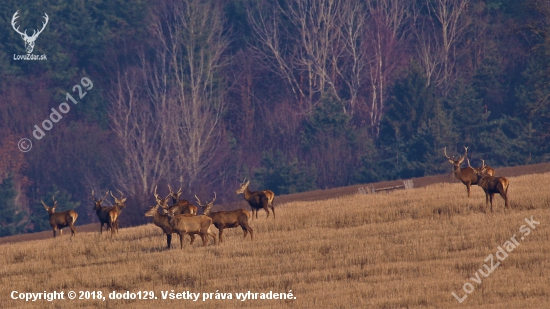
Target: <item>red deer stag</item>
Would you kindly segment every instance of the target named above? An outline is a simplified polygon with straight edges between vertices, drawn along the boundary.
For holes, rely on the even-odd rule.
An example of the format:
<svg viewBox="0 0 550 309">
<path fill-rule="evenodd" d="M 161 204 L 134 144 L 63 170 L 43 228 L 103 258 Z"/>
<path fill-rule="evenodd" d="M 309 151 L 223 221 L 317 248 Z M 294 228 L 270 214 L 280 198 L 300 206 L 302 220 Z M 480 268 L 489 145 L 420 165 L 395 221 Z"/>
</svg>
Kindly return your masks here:
<svg viewBox="0 0 550 309">
<path fill-rule="evenodd" d="M 161 213 L 159 211 L 160 204 L 156 203 L 158 204 L 152 207 L 145 213 L 145 217 L 153 217 L 153 223 L 159 227 L 163 230 L 167 237 L 167 248 L 170 249 L 171 247 L 171 243 L 172 235 L 173 231 L 171 225 L 170 227 L 169 219 L 167 214 Z M 216 241 L 216 236 L 211 230 L 209 226 L 208 232 L 207 230 L 208 235 L 212 237 L 215 245 Z M 193 244 L 195 238 L 193 234 L 190 234 L 191 240 L 190 244 Z M 189 214 L 185 214 L 185 216 L 194 216 Z"/>
<path fill-rule="evenodd" d="M 212 222 L 212 219 L 204 215 L 197 216 L 188 214 L 183 214 L 175 215 L 173 212 L 163 208 L 163 212 L 167 215 L 169 220 L 169 224 L 173 232 L 177 233 L 180 237 L 180 245 L 183 250 L 183 243 L 184 235 L 187 234 L 191 235 L 198 234 L 202 238 L 203 242 L 203 246 L 207 246 L 207 241 L 208 231 L 210 226 Z"/>
<path fill-rule="evenodd" d="M 444 149 L 444 155 L 454 167 L 454 173 L 455 177 L 463 183 L 467 188 L 468 197 L 470 197 L 471 185 L 477 185 L 477 178 L 475 169 L 471 167 L 461 168 L 460 166 L 464 161 L 467 155 L 467 147 L 465 147 L 465 155 L 457 160 L 455 160 L 446 154 L 446 146 Z"/>
<path fill-rule="evenodd" d="M 55 211 L 57 206 L 57 202 L 53 196 L 52 199 L 54 203 L 52 207 L 47 206 L 43 200 L 40 200 L 49 215 L 49 222 L 53 230 L 53 235 L 55 239 L 56 235 L 56 231 L 59 229 L 61 236 L 62 234 L 62 228 L 66 227 L 68 226 L 71 230 L 71 237 L 76 237 L 76 230 L 74 224 L 78 216 L 77 212 L 73 210 L 69 210 L 57 213 Z"/>
<path fill-rule="evenodd" d="M 275 220 L 275 215 L 273 203 L 274 198 L 275 194 L 270 190 L 250 191 L 249 186 L 250 181 L 245 178 L 241 184 L 239 189 L 235 193 L 244 195 L 244 199 L 248 202 L 252 210 L 253 216 L 256 211 L 256 220 L 258 217 L 258 210 L 263 208 L 267 214 L 267 219 L 269 216 L 269 212 L 268 205 L 272 211 Z"/>
<path fill-rule="evenodd" d="M 214 225 L 219 231 L 219 235 L 218 244 L 222 243 L 223 237 L 223 229 L 228 228 L 234 228 L 240 226 L 244 232 L 243 240 L 247 235 L 249 231 L 251 236 L 251 242 L 253 239 L 253 232 L 252 228 L 248 224 L 248 220 L 250 217 L 250 213 L 244 209 L 240 209 L 231 211 L 224 211 L 212 212 L 211 209 L 216 199 L 216 192 L 213 200 L 205 205 L 201 204 L 199 198 L 195 195 L 196 200 L 200 207 L 203 208 L 204 214 L 205 215 L 211 218 Z"/>
<path fill-rule="evenodd" d="M 118 219 L 122 211 L 122 209 L 126 207 L 125 202 L 128 198 L 124 198 L 124 194 L 119 190 L 116 190 L 120 192 L 121 196 L 120 198 L 116 198 L 109 190 L 110 195 L 113 197 L 114 201 L 115 202 L 113 207 L 108 211 L 108 228 L 111 228 L 111 237 L 113 237 L 115 232 L 118 234 Z"/>
<path fill-rule="evenodd" d="M 110 206 L 101 206 L 102 203 L 109 193 L 109 191 L 106 191 L 105 195 L 102 199 L 97 200 L 94 195 L 94 190 L 92 190 L 92 195 L 91 193 L 90 197 L 94 202 L 94 208 L 93 208 L 96 212 L 97 215 L 100 222 L 100 234 L 102 234 L 102 229 L 104 224 L 107 224 L 107 231 L 109 227 L 109 211 L 114 207 Z"/>
<path fill-rule="evenodd" d="M 493 198 L 495 193 L 499 193 L 505 201 L 505 209 L 508 208 L 508 201 L 507 192 L 509 185 L 509 181 L 506 177 L 501 177 L 489 176 L 484 168 L 480 170 L 476 170 L 477 183 L 484 191 L 486 195 L 486 209 L 488 206 L 490 200 L 491 208 L 491 212 L 493 212 L 492 205 Z"/>
<path fill-rule="evenodd" d="M 179 200 L 179 196 L 180 197 L 182 193 L 182 190 L 181 186 L 180 188 L 177 192 L 173 192 L 170 186 L 171 185 L 168 185 L 170 193 L 171 198 L 172 196 L 173 206 L 171 207 L 178 207 L 179 210 L 178 210 L 180 214 L 185 214 L 187 213 L 196 215 L 198 214 L 198 210 L 197 206 L 193 205 L 187 200 Z"/>
</svg>

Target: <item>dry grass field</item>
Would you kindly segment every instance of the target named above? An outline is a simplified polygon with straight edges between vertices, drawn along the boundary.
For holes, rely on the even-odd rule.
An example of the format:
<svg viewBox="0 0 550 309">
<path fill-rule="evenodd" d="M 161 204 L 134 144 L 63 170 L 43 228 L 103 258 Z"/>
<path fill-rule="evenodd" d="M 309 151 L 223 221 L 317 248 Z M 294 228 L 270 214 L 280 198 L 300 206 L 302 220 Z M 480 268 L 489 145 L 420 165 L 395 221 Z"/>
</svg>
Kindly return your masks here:
<svg viewBox="0 0 550 309">
<path fill-rule="evenodd" d="M 471 198 L 467 198 L 465 186 L 458 182 L 435 184 L 420 188 L 370 195 L 353 195 L 319 201 L 276 203 L 277 220 L 266 219 L 264 211 L 250 224 L 254 231 L 254 241 L 243 240 L 241 229 L 227 229 L 224 244 L 203 246 L 200 240 L 190 247 L 187 235 L 183 251 L 179 249 L 179 239 L 174 234 L 173 249 L 165 250 L 165 237 L 159 228 L 151 224 L 144 226 L 120 229 L 120 233 L 112 240 L 104 233 L 79 233 L 73 242 L 66 231 L 62 237 L 0 245 L 0 307 L 5 308 L 184 308 L 227 308 L 240 307 L 263 308 L 550 308 L 550 173 L 510 177 L 509 199 L 512 209 L 504 211 L 502 197 L 495 196 L 493 213 L 485 211 L 485 196 L 481 188 L 473 186 Z M 203 293 L 230 293 L 233 299 L 202 301 L 202 293 L 197 300 L 163 300 L 163 291 Z M 12 291 L 25 292 L 64 291 L 65 300 L 28 302 L 11 299 Z M 290 290 L 296 299 L 284 300 L 236 300 L 236 294 L 241 292 L 266 293 L 282 293 Z M 126 292 L 153 291 L 158 300 L 109 300 L 111 291 Z M 67 300 L 68 291 L 101 291 L 106 300 Z M 525 217 L 541 222 L 527 236 Z M 486 278 L 477 269 L 491 268 L 490 254 L 494 264 L 500 263 Z M 508 250 L 507 257 L 501 261 L 497 260 L 499 246 Z M 464 297 L 463 285 L 470 293 L 460 304 L 452 293 Z M 510 240 L 514 235 L 518 243 L 514 249 Z"/>
</svg>

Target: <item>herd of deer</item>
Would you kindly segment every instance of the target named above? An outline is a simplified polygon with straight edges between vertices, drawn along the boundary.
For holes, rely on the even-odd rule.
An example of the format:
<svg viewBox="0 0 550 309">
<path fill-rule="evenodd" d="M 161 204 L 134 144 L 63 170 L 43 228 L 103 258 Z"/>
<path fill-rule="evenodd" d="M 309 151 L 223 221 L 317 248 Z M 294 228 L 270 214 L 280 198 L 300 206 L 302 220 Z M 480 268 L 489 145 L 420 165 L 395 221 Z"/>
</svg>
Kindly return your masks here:
<svg viewBox="0 0 550 309">
<path fill-rule="evenodd" d="M 158 195 L 156 186 L 154 194 L 157 204 L 153 206 L 145 213 L 145 217 L 153 217 L 153 223 L 162 229 L 166 235 L 167 247 L 171 247 L 172 233 L 180 235 L 180 245 L 183 250 L 183 236 L 189 234 L 191 239 L 190 244 L 194 244 L 195 234 L 200 236 L 203 242 L 203 246 L 207 246 L 207 236 L 211 236 L 216 244 L 216 236 L 211 228 L 212 224 L 219 230 L 218 245 L 223 241 L 223 229 L 241 227 L 244 233 L 243 239 L 249 234 L 253 240 L 253 230 L 247 222 L 251 215 L 247 210 L 241 209 L 215 212 L 211 211 L 217 195 L 214 191 L 214 198 L 204 206 L 195 194 L 196 202 L 203 210 L 203 215 L 198 215 L 198 207 L 192 204 L 188 200 L 180 199 L 182 192 L 181 188 L 175 193 L 168 184 L 170 193 L 164 199 Z M 505 177 L 494 177 L 494 170 L 482 161 L 482 166 L 478 168 L 472 168 L 466 154 L 469 148 L 465 147 L 465 155 L 456 160 L 448 156 L 445 147 L 444 154 L 454 168 L 454 176 L 466 186 L 469 198 L 472 185 L 478 185 L 483 189 L 486 195 L 486 207 L 491 203 L 491 213 L 493 210 L 493 198 L 496 193 L 500 194 L 505 202 L 505 208 L 508 208 L 508 200 L 507 193 L 509 182 Z M 118 219 L 122 211 L 126 207 L 124 195 L 119 189 L 121 195 L 118 199 L 108 190 L 101 199 L 95 199 L 93 189 L 90 197 L 94 202 L 94 209 L 100 221 L 100 235 L 102 232 L 104 223 L 111 232 L 111 237 L 118 232 Z M 242 194 L 250 206 L 253 214 L 258 218 L 258 210 L 263 208 L 266 212 L 268 219 L 271 210 L 275 219 L 275 213 L 273 204 L 274 194 L 271 190 L 251 191 L 248 186 L 250 182 L 245 179 L 234 193 Z M 72 210 L 56 213 L 57 201 L 53 198 L 54 205 L 50 208 L 41 200 L 49 215 L 49 220 L 55 239 L 57 231 L 70 226 L 72 238 L 76 233 L 74 224 L 79 214 Z M 100 206 L 109 193 L 114 198 L 114 206 Z M 468 167 L 462 168 L 461 164 L 467 159 Z M 168 207 L 168 202 L 171 197 L 172 205 Z"/>
<path fill-rule="evenodd" d="M 145 217 L 153 217 L 153 223 L 162 229 L 166 235 L 168 248 L 171 247 L 172 233 L 180 235 L 180 245 L 183 250 L 183 239 L 186 234 L 190 235 L 192 245 L 197 234 L 202 238 L 203 245 L 206 246 L 208 236 L 212 237 L 216 244 L 216 236 L 211 228 L 212 224 L 219 230 L 218 244 L 223 241 L 223 230 L 227 228 L 234 228 L 240 226 L 244 232 L 244 239 L 250 232 L 251 240 L 253 239 L 253 230 L 247 222 L 251 215 L 247 210 L 241 209 L 215 212 L 211 211 L 216 199 L 216 192 L 212 201 L 202 204 L 199 198 L 195 195 L 197 203 L 203 210 L 203 215 L 198 215 L 198 207 L 192 204 L 188 200 L 180 199 L 182 192 L 181 188 L 175 193 L 168 184 L 170 193 L 163 199 L 157 193 L 157 186 L 153 192 L 157 203 L 145 213 Z M 94 203 L 94 208 L 100 222 L 100 234 L 102 234 L 103 226 L 107 225 L 107 231 L 111 229 L 111 238 L 118 232 L 118 219 L 122 211 L 126 207 L 124 194 L 119 190 L 120 198 L 115 197 L 109 190 L 101 199 L 96 199 L 94 189 L 90 196 Z M 269 207 L 275 219 L 273 202 L 274 194 L 271 190 L 250 191 L 249 186 L 250 182 L 245 178 L 235 194 L 243 194 L 244 198 L 249 204 L 254 214 L 255 211 L 258 219 L 257 211 L 263 208 L 269 217 Z M 71 237 L 75 236 L 76 232 L 74 224 L 79 214 L 72 210 L 56 213 L 57 201 L 53 198 L 54 204 L 51 208 L 41 201 L 48 212 L 50 224 L 53 230 L 54 238 L 56 237 L 56 231 L 68 226 L 72 231 Z M 109 194 L 114 198 L 114 206 L 100 206 Z M 172 206 L 167 204 L 172 198 Z"/>
<path fill-rule="evenodd" d="M 444 150 L 444 155 L 454 167 L 454 176 L 466 186 L 468 195 L 469 198 L 470 196 L 471 185 L 478 185 L 484 190 L 486 197 L 486 207 L 488 207 L 490 200 L 491 208 L 491 213 L 493 210 L 493 198 L 496 193 L 499 193 L 505 202 L 505 208 L 508 208 L 508 200 L 507 193 L 509 184 L 509 180 L 504 177 L 494 177 L 495 170 L 490 167 L 485 165 L 484 161 L 482 159 L 482 166 L 478 168 L 471 167 L 470 162 L 467 156 L 468 147 L 465 147 L 465 154 L 457 160 L 448 156 L 446 152 L 446 147 Z M 465 159 L 466 159 L 469 167 L 460 168 Z"/>
</svg>

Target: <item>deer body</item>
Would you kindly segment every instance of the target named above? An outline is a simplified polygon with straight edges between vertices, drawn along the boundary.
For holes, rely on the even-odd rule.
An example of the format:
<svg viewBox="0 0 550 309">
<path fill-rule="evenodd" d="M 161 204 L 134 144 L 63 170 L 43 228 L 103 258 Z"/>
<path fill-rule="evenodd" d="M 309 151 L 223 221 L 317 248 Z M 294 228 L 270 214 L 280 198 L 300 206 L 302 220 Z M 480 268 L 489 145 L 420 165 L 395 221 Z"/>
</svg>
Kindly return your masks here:
<svg viewBox="0 0 550 309">
<path fill-rule="evenodd" d="M 234 228 L 240 226 L 244 232 L 243 239 L 247 236 L 248 232 L 250 232 L 251 240 L 253 240 L 253 232 L 252 228 L 248 225 L 248 220 L 250 217 L 250 213 L 244 209 L 240 209 L 231 211 L 224 211 L 212 212 L 211 209 L 216 198 L 216 197 L 209 203 L 205 206 L 201 204 L 199 199 L 195 196 L 199 205 L 204 209 L 204 215 L 205 215 L 211 218 L 214 225 L 219 231 L 218 245 L 223 241 L 223 230 L 226 228 Z"/>
<path fill-rule="evenodd" d="M 468 198 L 471 194 L 471 185 L 477 185 L 477 180 L 476 171 L 473 167 L 460 168 L 461 165 L 464 161 L 467 155 L 467 147 L 465 147 L 465 155 L 457 160 L 455 160 L 446 154 L 446 147 L 444 150 L 444 154 L 449 161 L 453 165 L 454 171 L 454 176 L 459 180 L 466 186 L 467 190 Z"/>
<path fill-rule="evenodd" d="M 212 222 L 212 219 L 206 216 L 202 215 L 198 216 L 190 215 L 175 215 L 171 213 L 168 213 L 169 220 L 169 224 L 173 232 L 177 233 L 180 237 L 180 245 L 183 250 L 183 240 L 185 233 L 190 235 L 199 234 L 203 241 L 203 246 L 207 246 L 207 237 L 209 228 Z"/>
<path fill-rule="evenodd" d="M 107 223 L 107 227 L 111 229 L 111 237 L 113 237 L 116 231 L 117 235 L 118 233 L 118 219 L 122 211 L 122 209 L 126 207 L 125 202 L 128 199 L 123 197 L 123 193 L 119 190 L 121 197 L 117 198 L 111 194 L 113 192 L 109 192 L 113 198 L 114 199 L 114 203 L 115 205 L 108 210 Z"/>
<path fill-rule="evenodd" d="M 483 170 L 477 173 L 478 183 L 479 186 L 482 187 L 486 195 L 486 207 L 488 207 L 490 200 L 491 208 L 491 212 L 493 212 L 492 206 L 493 198 L 495 193 L 499 193 L 505 202 L 505 209 L 508 208 L 508 201 L 507 192 L 509 185 L 509 180 L 504 177 L 498 177 L 486 175 Z"/>
<path fill-rule="evenodd" d="M 42 203 L 49 215 L 49 222 L 52 228 L 54 239 L 56 236 L 56 232 L 59 228 L 60 232 L 60 235 L 62 235 L 62 228 L 67 227 L 71 228 L 71 237 L 76 237 L 76 230 L 74 226 L 75 222 L 79 215 L 73 210 L 69 210 L 57 213 L 56 214 L 55 210 L 57 206 L 57 202 L 54 198 L 54 205 L 51 207 L 49 207 L 41 200 Z"/>
<path fill-rule="evenodd" d="M 235 193 L 238 194 L 243 194 L 244 198 L 249 204 L 251 208 L 253 213 L 256 212 L 256 219 L 257 217 L 257 211 L 263 208 L 267 214 L 267 219 L 269 216 L 269 207 L 273 213 L 274 218 L 275 220 L 275 215 L 273 203 L 274 198 L 275 194 L 270 190 L 250 191 L 249 186 L 250 181 L 246 181 L 246 177 L 241 186 Z"/>
</svg>

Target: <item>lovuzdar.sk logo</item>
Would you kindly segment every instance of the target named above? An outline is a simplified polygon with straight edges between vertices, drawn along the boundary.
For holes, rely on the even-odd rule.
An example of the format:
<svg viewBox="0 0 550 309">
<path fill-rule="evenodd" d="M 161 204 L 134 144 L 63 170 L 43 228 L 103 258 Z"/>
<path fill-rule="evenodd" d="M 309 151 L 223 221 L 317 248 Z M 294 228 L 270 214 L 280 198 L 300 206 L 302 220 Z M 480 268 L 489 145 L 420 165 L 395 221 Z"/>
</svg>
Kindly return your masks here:
<svg viewBox="0 0 550 309">
<path fill-rule="evenodd" d="M 16 19 L 19 18 L 17 10 L 12 18 L 11 23 L 12 27 L 17 33 L 21 35 L 22 39 L 24 40 L 25 46 L 27 53 L 26 55 L 18 55 L 14 54 L 14 60 L 47 60 L 46 54 L 40 55 L 36 55 L 32 54 L 33 50 L 35 46 L 35 42 L 38 37 L 43 31 L 48 23 L 49 19 L 48 15 L 45 12 L 44 15 L 45 21 L 42 22 L 42 28 L 38 31 L 33 29 L 33 33 L 31 36 L 27 35 L 27 29 L 23 32 L 19 31 L 20 26 L 16 26 Z"/>
</svg>

